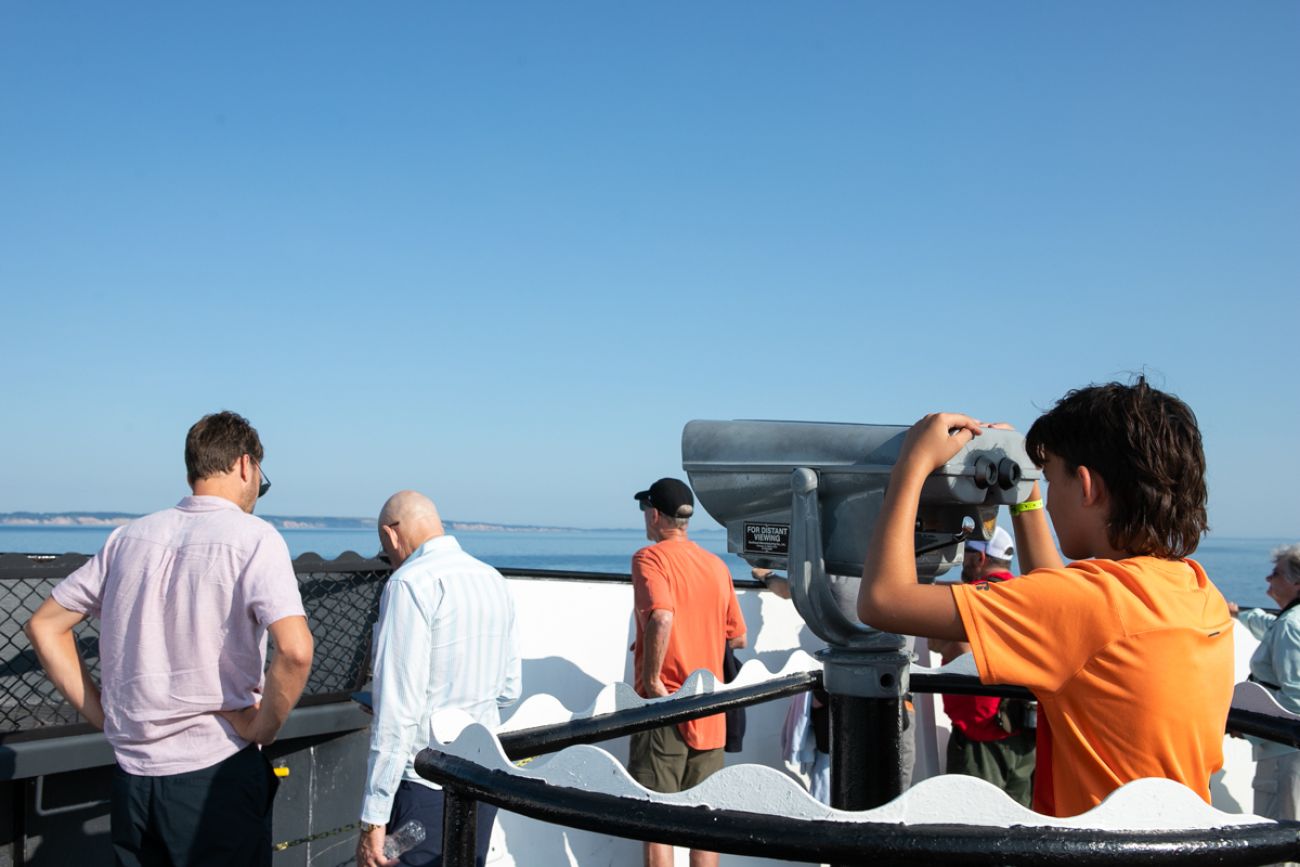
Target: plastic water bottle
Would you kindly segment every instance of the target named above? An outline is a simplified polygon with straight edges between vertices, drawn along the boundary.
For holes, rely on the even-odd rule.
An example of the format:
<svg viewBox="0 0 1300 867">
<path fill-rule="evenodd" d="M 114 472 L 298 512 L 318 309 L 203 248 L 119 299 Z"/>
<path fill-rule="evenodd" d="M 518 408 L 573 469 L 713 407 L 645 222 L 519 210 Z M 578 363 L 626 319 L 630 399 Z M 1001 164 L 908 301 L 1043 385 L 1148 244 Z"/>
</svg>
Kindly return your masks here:
<svg viewBox="0 0 1300 867">
<path fill-rule="evenodd" d="M 426 832 L 423 824 L 415 820 L 411 820 L 400 827 L 392 834 L 385 837 L 382 852 L 384 858 L 388 860 L 394 859 L 418 845 L 426 839 Z"/>
</svg>

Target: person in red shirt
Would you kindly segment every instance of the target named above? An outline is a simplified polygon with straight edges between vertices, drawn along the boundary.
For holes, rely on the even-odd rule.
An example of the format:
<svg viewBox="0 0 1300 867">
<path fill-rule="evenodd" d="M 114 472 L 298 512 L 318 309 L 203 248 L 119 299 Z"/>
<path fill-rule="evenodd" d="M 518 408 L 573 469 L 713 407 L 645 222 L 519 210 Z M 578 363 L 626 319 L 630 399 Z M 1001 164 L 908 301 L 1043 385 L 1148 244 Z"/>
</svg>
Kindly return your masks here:
<svg viewBox="0 0 1300 867">
<path fill-rule="evenodd" d="M 947 749 L 946 773 L 970 775 L 989 781 L 1026 806 L 1030 806 L 1035 758 L 1035 730 L 1025 722 L 1027 702 L 985 696 L 944 694 L 944 709 L 953 723 Z M 975 586 L 1011 580 L 1016 576 L 1010 572 L 1014 550 L 1012 536 L 1001 527 L 996 527 L 989 541 L 974 540 L 966 543 L 961 573 L 962 583 Z M 930 647 L 940 653 L 944 664 L 971 650 L 966 642 L 937 640 L 930 641 Z"/>
</svg>

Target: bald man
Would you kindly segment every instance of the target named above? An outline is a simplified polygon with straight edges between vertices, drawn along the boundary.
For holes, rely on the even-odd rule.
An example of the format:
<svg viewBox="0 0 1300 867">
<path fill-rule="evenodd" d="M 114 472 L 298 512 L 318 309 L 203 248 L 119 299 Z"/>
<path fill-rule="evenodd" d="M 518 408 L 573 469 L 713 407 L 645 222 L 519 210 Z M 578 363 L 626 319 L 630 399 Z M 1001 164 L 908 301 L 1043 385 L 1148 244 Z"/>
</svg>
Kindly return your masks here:
<svg viewBox="0 0 1300 867">
<path fill-rule="evenodd" d="M 500 724 L 499 708 L 517 700 L 521 691 L 521 672 L 513 604 L 504 580 L 496 570 L 464 552 L 453 536 L 446 535 L 433 501 L 415 491 L 401 491 L 388 499 L 378 518 L 380 543 L 394 570 L 381 597 L 372 653 L 374 716 L 356 862 L 362 867 L 392 863 L 381 856 L 385 836 L 413 819 L 424 825 L 426 841 L 404 855 L 399 863 L 420 864 L 442 863 L 442 791 L 414 772 L 414 756 L 433 741 L 431 718 L 436 711 L 458 708 L 492 730 Z M 477 864 L 483 865 L 497 808 L 481 803 L 478 807 Z"/>
</svg>

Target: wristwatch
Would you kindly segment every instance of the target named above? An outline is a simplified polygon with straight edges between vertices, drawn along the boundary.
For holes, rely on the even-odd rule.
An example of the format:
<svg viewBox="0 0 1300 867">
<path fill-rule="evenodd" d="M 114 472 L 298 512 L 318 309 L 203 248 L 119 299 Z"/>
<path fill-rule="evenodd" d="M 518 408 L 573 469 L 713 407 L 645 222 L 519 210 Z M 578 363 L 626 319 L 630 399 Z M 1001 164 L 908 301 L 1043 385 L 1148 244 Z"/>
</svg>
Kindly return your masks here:
<svg viewBox="0 0 1300 867">
<path fill-rule="evenodd" d="M 360 823 L 360 832 L 363 834 L 368 834 L 378 829 L 382 829 L 386 826 L 379 824 L 374 824 L 362 821 Z"/>
</svg>

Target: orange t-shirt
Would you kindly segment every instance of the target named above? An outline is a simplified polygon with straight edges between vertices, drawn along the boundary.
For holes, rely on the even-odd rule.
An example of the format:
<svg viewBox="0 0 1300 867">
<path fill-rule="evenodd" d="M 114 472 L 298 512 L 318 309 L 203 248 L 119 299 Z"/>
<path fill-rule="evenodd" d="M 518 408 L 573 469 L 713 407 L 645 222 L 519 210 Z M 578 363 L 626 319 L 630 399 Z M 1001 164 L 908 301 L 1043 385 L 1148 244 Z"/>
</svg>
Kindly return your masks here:
<svg viewBox="0 0 1300 867">
<path fill-rule="evenodd" d="M 1139 557 L 1117 560 L 1085 560 L 1059 570 L 1039 569 L 1013 582 L 952 588 L 982 682 L 1021 684 L 1033 690 L 1040 705 L 1039 763 L 1034 789 L 1033 809 L 1049 815 L 1070 816 L 1086 812 L 1119 786 L 1142 777 L 1163 777 L 1183 783 L 1209 802 L 1209 777 L 1222 766 L 1222 742 L 1234 685 L 1232 623 L 1224 598 L 1195 561 Z"/>
<path fill-rule="evenodd" d="M 692 672 L 706 668 L 722 681 L 722 659 L 726 640 L 745 634 L 745 627 L 729 570 L 720 558 L 687 539 L 670 539 L 641 549 L 632 558 L 632 578 L 636 616 L 636 641 L 634 649 L 634 678 L 639 692 L 644 642 L 644 622 L 652 610 L 664 610 L 674 613 L 660 676 L 667 689 L 674 693 Z M 678 727 L 687 744 L 694 749 L 712 749 L 724 746 L 726 738 L 725 714 L 718 714 L 681 723 Z"/>
</svg>

